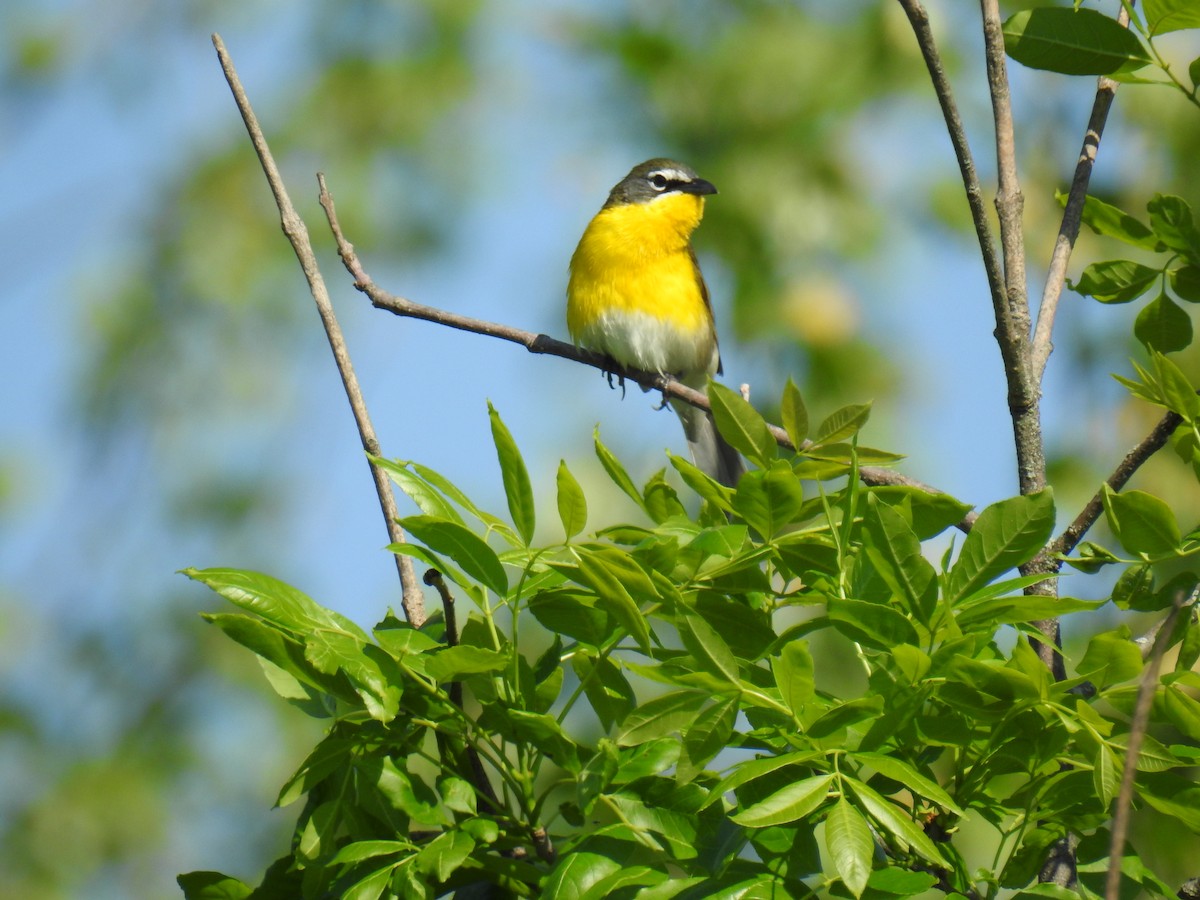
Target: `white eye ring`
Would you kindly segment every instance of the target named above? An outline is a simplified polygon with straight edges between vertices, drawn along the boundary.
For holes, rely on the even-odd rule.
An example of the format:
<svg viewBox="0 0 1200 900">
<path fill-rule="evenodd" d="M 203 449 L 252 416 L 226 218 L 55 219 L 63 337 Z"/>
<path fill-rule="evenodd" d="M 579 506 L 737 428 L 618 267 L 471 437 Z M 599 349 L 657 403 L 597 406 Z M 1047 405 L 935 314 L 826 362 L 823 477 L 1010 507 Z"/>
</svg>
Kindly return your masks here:
<svg viewBox="0 0 1200 900">
<path fill-rule="evenodd" d="M 665 190 L 668 184 L 668 179 L 662 172 L 655 172 L 650 176 L 648 180 L 652 188 L 657 191 L 661 191 Z"/>
</svg>

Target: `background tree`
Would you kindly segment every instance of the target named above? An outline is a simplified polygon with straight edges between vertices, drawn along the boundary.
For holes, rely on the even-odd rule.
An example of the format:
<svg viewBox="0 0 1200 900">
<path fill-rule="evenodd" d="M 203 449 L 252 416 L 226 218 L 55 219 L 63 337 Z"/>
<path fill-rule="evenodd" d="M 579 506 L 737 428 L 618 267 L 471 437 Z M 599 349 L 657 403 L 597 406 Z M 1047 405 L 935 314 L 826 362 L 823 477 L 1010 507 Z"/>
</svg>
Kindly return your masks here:
<svg viewBox="0 0 1200 900">
<path fill-rule="evenodd" d="M 68 20 L 31 5 L 6 11 L 6 119 L 25 123 L 13 168 L 77 178 L 35 179 L 6 197 L 6 221 L 33 247 L 8 301 L 27 315 L 32 339 L 8 357 L 18 392 L 8 424 L 5 530 L 6 708 L 6 891 L 159 894 L 173 872 L 230 860 L 234 848 L 206 850 L 207 821 L 226 822 L 226 805 L 258 785 L 239 812 L 266 805 L 268 781 L 209 747 L 240 740 L 262 746 L 274 728 L 301 727 L 299 716 L 263 728 L 240 655 L 214 671 L 215 646 L 189 615 L 202 601 L 160 574 L 204 557 L 282 573 L 367 625 L 395 591 L 355 449 L 320 349 L 298 304 L 290 258 L 269 229 L 267 200 L 232 122 L 218 84 L 180 104 L 171 79 L 140 78 L 142 72 L 173 72 L 187 85 L 210 85 L 202 37 L 225 10 L 103 10 L 107 28 L 83 32 L 71 24 L 100 15 L 84 5 Z M 338 174 L 338 196 L 359 250 L 409 261 L 372 272 L 421 296 L 468 298 L 463 311 L 538 310 L 523 325 L 559 332 L 562 261 L 616 170 L 664 148 L 688 158 L 723 188 L 699 238 L 731 261 L 723 276 L 708 262 L 721 311 L 748 337 L 767 322 L 788 322 L 809 346 L 803 371 L 784 340 L 765 364 L 740 351 L 723 322 L 731 373 L 762 388 L 796 372 L 813 409 L 900 389 L 880 410 L 922 443 L 906 471 L 982 504 L 1013 492 L 1004 440 L 978 448 L 973 423 L 944 418 L 943 409 L 1004 410 L 1001 383 L 916 374 L 925 359 L 957 374 L 992 350 L 981 288 L 969 241 L 948 246 L 944 234 L 963 225 L 951 163 L 930 104 L 903 99 L 926 87 L 902 18 L 894 7 L 813 4 L 785 12 L 766 4 L 609 13 L 601 20 L 585 9 L 516 14 L 506 5 L 297 8 L 291 32 L 252 8 L 225 37 L 261 46 L 262 76 L 279 93 L 271 129 L 290 179 L 306 179 L 316 165 Z M 392 410 L 383 387 L 463 350 L 460 343 L 404 345 L 364 309 L 347 319 L 384 439 L 416 458 L 451 461 L 486 434 L 480 415 L 413 430 L 435 412 L 406 389 Z M 1167 92 L 1143 91 L 1135 107 L 1116 107 L 1095 192 L 1135 212 L 1156 189 L 1194 199 L 1194 185 L 1172 183 L 1180 150 L 1194 145 L 1194 121 L 1163 111 Z M 1023 161 L 1057 161 L 1057 171 L 1024 171 L 1029 223 L 1055 223 L 1048 183 L 1065 183 L 1079 130 L 1039 124 L 1085 108 L 1092 87 L 1017 72 Z M 1088 397 L 1091 428 L 1049 433 L 1061 509 L 1080 499 L 1154 419 L 1114 390 Z M 442 373 L 448 395 L 477 397 L 484 382 L 516 434 L 535 433 L 547 407 L 585 409 L 539 391 L 546 380 L 508 351 L 480 348 L 479 368 Z M 1078 406 L 1078 376 L 1104 370 L 1130 329 L 1067 300 L 1058 333 L 1079 364 L 1048 385 L 1047 420 Z M 49 100 L 69 111 L 98 107 L 159 128 L 136 155 L 113 153 L 116 142 L 68 140 Z M 1140 475 L 1144 487 L 1168 482 L 1181 522 L 1195 518 L 1175 462 L 1164 454 Z M 977 61 L 977 34 L 963 10 L 943 10 L 947 55 Z M 632 411 L 605 397 L 563 428 L 581 455 L 592 419 L 627 424 Z M 627 463 L 675 441 L 668 421 L 639 438 L 618 440 L 628 427 L 604 429 Z M 132 202 L 110 186 L 132 158 L 155 176 Z M 533 223 L 516 249 L 493 239 L 516 219 Z M 535 473 L 571 449 L 524 447 Z M 596 381 L 575 372 L 563 378 L 564 397 L 596 390 Z M 125 212 L 102 243 L 88 241 L 110 206 Z M 937 251 L 937 279 L 909 279 L 910 266 Z M 963 108 L 972 129 L 988 116 L 982 98 L 966 94 Z M 211 697 L 215 671 L 235 677 L 222 697 L 217 726 Z M 464 486 L 499 507 L 498 489 L 483 476 Z M 72 547 L 78 567 L 47 563 L 52 547 Z M 839 45 L 872 48 L 809 69 Z M 249 871 L 264 856 L 238 834 Z M 872 59 L 875 69 L 854 77 L 852 59 Z M 76 200 L 77 216 L 61 216 L 61 195 Z M 518 60 L 524 80 L 496 77 Z M 894 379 L 875 361 L 895 353 Z M 62 447 L 51 469 L 42 447 Z M 41 168 L 55 146 L 64 163 Z M 529 142 L 529 123 L 551 137 Z M 941 317 L 953 339 L 927 325 Z"/>
</svg>

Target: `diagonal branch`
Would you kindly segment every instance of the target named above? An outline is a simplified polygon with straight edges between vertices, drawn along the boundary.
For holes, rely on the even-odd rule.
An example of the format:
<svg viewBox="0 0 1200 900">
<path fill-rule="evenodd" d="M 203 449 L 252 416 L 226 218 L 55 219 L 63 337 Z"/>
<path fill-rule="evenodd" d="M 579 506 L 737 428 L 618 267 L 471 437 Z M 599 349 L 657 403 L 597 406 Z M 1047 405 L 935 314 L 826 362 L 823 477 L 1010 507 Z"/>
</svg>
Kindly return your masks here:
<svg viewBox="0 0 1200 900">
<path fill-rule="evenodd" d="M 1146 437 L 1127 453 L 1105 482 L 1113 491 L 1119 491 L 1139 468 L 1155 453 L 1164 447 L 1172 434 L 1182 421 L 1182 417 L 1174 412 L 1169 412 L 1160 420 Z M 1097 492 L 1066 529 L 1046 547 L 1045 555 L 1052 558 L 1063 556 L 1071 552 L 1103 512 L 1102 491 Z M 1061 569 L 1061 559 L 1056 567 Z"/>
<path fill-rule="evenodd" d="M 1053 349 L 1052 336 L 1057 307 L 1065 281 L 1067 265 L 1079 232 L 1083 209 L 1100 142 L 1118 84 L 1106 76 L 1100 76 L 1093 105 L 1046 278 L 1034 333 L 1031 354 L 1032 375 L 1035 382 L 1040 384 L 1049 356 Z M 1116 20 L 1127 28 L 1129 20 L 1128 10 L 1123 5 Z"/>
<path fill-rule="evenodd" d="M 320 202 L 324 209 L 343 264 L 354 280 L 354 287 L 366 295 L 375 307 L 400 316 L 414 318 L 472 333 L 496 338 L 523 346 L 531 353 L 554 356 L 590 366 L 624 380 L 632 381 L 645 389 L 660 391 L 664 398 L 683 402 L 706 411 L 712 411 L 707 395 L 666 375 L 623 367 L 609 357 L 548 336 L 507 325 L 474 318 L 424 305 L 390 293 L 378 286 L 364 268 L 354 248 L 342 231 L 334 202 L 323 175 L 319 174 Z M 920 481 L 886 468 L 866 466 L 859 468 L 860 479 L 866 484 L 907 486 L 932 494 L 945 493 Z M 777 444 L 785 449 L 802 452 L 812 444 L 807 442 L 797 449 L 783 427 L 768 423 L 768 427 Z M 969 512 L 956 527 L 968 532 L 978 515 Z"/>
<path fill-rule="evenodd" d="M 1150 714 L 1158 682 L 1159 667 L 1171 638 L 1175 621 L 1188 597 L 1183 590 L 1177 592 L 1170 610 L 1155 638 L 1151 652 L 1138 687 L 1119 790 L 1111 826 L 1111 839 L 1104 900 L 1119 900 L 1121 873 L 1139 753 L 1148 727 Z"/>
<path fill-rule="evenodd" d="M 305 224 L 293 206 L 275 162 L 231 59 L 220 36 L 214 32 L 212 39 L 221 65 L 279 209 L 282 228 L 300 263 L 320 316 L 357 425 L 362 446 L 370 457 L 381 456 L 379 443 L 370 420 L 364 399 L 352 366 L 345 340 L 336 319 L 328 293 L 316 260 Z M 402 587 L 402 604 L 408 621 L 418 628 L 425 620 L 423 593 L 409 557 L 394 555 Z M 388 475 L 380 468 L 369 463 L 391 542 L 400 543 L 406 539 L 397 522 L 398 512 Z"/>
</svg>

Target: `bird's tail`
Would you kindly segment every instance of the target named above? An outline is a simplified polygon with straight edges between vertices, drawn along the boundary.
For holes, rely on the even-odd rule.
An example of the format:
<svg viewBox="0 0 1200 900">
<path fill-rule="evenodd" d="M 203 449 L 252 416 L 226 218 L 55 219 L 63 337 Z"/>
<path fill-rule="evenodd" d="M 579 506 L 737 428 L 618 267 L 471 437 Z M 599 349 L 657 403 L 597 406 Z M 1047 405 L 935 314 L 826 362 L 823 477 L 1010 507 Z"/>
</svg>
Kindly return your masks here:
<svg viewBox="0 0 1200 900">
<path fill-rule="evenodd" d="M 681 422 L 695 464 L 703 471 L 727 487 L 736 487 L 739 479 L 745 470 L 744 462 L 736 450 L 725 441 L 718 431 L 710 413 L 681 402 L 672 404 Z"/>
</svg>

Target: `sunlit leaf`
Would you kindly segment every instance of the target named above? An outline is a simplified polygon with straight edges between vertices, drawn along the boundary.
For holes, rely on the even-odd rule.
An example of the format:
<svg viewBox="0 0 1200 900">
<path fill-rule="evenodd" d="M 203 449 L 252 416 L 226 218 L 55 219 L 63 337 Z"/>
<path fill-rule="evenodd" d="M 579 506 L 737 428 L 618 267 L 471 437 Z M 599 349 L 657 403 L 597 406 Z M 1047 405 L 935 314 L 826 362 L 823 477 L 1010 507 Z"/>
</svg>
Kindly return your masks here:
<svg viewBox="0 0 1200 900">
<path fill-rule="evenodd" d="M 1003 23 L 1005 50 L 1013 59 L 1031 68 L 1048 70 L 1070 75 L 1094 75 L 1109 74 L 1123 68 L 1136 68 L 1151 63 L 1151 57 L 1136 36 L 1108 16 L 1088 8 L 1041 7 L 1016 13 Z"/>
</svg>

